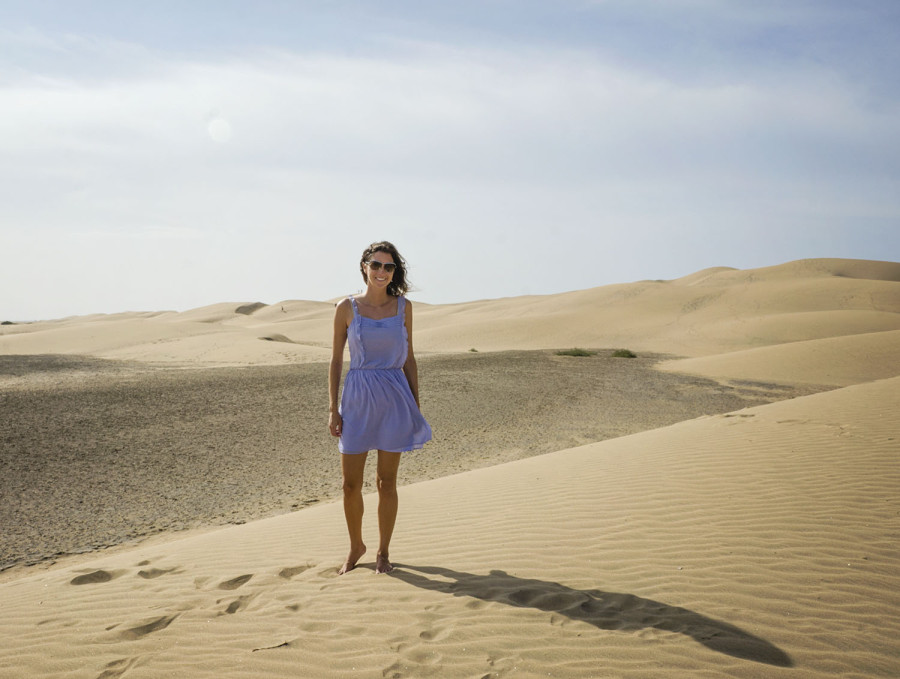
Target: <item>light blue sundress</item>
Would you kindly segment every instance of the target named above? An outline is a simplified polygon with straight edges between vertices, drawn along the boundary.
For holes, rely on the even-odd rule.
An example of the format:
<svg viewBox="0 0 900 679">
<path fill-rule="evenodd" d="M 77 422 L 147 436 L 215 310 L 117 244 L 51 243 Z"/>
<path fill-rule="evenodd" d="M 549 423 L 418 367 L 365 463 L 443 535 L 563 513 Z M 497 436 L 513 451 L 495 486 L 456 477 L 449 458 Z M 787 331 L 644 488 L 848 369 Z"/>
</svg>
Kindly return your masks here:
<svg viewBox="0 0 900 679">
<path fill-rule="evenodd" d="M 432 438 L 432 429 L 419 410 L 403 369 L 408 355 L 408 336 L 405 320 L 406 298 L 399 296 L 397 315 L 377 320 L 361 316 L 355 299 L 350 297 L 353 310 L 353 318 L 348 328 L 348 340 L 351 358 L 350 366 L 344 381 L 339 411 L 343 421 L 342 434 L 339 441 L 339 451 L 346 454 L 361 453 L 376 449 L 392 452 L 405 452 L 421 448 Z"/>
</svg>

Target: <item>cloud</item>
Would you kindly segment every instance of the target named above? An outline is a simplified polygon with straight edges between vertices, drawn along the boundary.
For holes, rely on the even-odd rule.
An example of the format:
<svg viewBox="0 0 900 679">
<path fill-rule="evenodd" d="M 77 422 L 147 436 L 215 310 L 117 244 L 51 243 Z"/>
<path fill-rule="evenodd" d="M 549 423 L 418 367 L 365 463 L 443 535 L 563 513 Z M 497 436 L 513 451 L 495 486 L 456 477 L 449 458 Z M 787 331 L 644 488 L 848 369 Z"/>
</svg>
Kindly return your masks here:
<svg viewBox="0 0 900 679">
<path fill-rule="evenodd" d="M 325 299 L 359 287 L 354 266 L 336 267 L 335 260 L 353 262 L 363 244 L 386 236 L 406 243 L 423 266 L 415 277 L 431 301 L 570 289 L 642 277 L 664 277 L 718 264 L 773 263 L 763 243 L 782 243 L 782 257 L 807 256 L 809 234 L 826 223 L 835 249 L 846 246 L 851 222 L 862 215 L 877 236 L 897 214 L 898 103 L 861 98 L 842 75 L 820 64 L 732 72 L 729 78 L 685 79 L 635 63 L 617 62 L 589 49 L 538 44 L 499 49 L 396 40 L 392 52 L 359 55 L 266 48 L 213 58 L 167 54 L 116 41 L 28 34 L 21 41 L 40 51 L 80 55 L 75 70 L 0 72 L 0 156 L 2 242 L 20 247 L 37 233 L 44 246 L 24 248 L 64 278 L 75 280 L 79 271 L 112 269 L 120 276 L 115 287 L 69 301 L 81 311 L 194 306 L 223 299 L 272 301 L 294 296 Z M 569 263 L 551 277 L 523 276 L 521 263 L 535 260 L 535 246 L 543 257 Z M 32 266 L 26 260 L 5 268 L 0 283 L 39 287 Z M 474 272 L 465 276 L 441 270 L 445 252 L 464 253 Z M 41 303 L 30 300 L 11 315 L 32 316 Z M 643 241 L 655 247 L 632 252 L 626 243 Z M 108 72 L 95 66 L 97 58 L 118 65 Z"/>
</svg>

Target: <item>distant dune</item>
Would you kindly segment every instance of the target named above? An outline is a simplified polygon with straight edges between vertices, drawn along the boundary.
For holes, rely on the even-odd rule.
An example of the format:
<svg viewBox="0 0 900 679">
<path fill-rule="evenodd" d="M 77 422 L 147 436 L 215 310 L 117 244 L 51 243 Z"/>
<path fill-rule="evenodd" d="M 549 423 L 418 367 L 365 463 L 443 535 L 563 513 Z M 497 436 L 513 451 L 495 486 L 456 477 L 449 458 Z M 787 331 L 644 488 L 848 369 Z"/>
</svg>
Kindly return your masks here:
<svg viewBox="0 0 900 679">
<path fill-rule="evenodd" d="M 446 305 L 417 304 L 415 341 L 419 353 L 563 348 L 577 346 L 596 348 L 623 347 L 693 359 L 664 367 L 720 377 L 757 378 L 839 385 L 900 374 L 897 333 L 900 329 L 900 263 L 841 259 L 810 259 L 757 269 L 710 268 L 675 280 L 633 282 L 553 295 L 507 298 Z M 107 358 L 190 365 L 253 365 L 327 361 L 329 354 L 334 303 L 290 300 L 268 305 L 258 302 L 226 302 L 187 311 L 96 315 L 0 328 L 0 354 L 79 354 Z M 840 355 L 855 357 L 835 370 Z"/>
</svg>

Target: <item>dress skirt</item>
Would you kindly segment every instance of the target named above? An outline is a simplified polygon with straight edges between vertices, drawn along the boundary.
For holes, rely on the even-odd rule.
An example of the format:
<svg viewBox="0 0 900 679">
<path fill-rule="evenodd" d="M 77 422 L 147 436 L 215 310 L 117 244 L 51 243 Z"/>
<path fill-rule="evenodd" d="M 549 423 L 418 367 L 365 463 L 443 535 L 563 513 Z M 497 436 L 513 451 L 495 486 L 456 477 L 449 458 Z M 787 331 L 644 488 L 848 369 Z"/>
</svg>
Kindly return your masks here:
<svg viewBox="0 0 900 679">
<path fill-rule="evenodd" d="M 375 449 L 393 452 L 405 452 L 421 448 L 432 438 L 431 429 L 419 410 L 402 369 L 350 369 L 346 375 L 340 410 L 343 426 L 338 449 L 343 453 L 360 453 Z"/>
</svg>

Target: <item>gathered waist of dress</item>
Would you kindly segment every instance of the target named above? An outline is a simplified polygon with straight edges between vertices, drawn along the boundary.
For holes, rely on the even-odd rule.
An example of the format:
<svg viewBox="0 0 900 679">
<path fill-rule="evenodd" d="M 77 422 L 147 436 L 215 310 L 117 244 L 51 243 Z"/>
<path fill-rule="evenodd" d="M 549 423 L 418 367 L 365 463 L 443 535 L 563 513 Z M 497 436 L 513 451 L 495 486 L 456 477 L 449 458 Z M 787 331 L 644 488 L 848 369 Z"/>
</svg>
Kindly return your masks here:
<svg viewBox="0 0 900 679">
<path fill-rule="evenodd" d="M 349 370 L 372 371 L 390 372 L 391 371 L 402 371 L 403 369 L 399 367 L 393 368 L 381 368 L 365 366 L 358 367 L 350 367 Z"/>
</svg>

